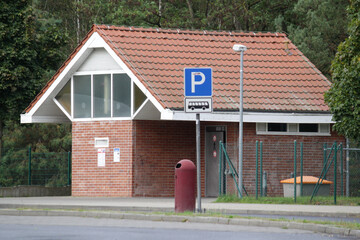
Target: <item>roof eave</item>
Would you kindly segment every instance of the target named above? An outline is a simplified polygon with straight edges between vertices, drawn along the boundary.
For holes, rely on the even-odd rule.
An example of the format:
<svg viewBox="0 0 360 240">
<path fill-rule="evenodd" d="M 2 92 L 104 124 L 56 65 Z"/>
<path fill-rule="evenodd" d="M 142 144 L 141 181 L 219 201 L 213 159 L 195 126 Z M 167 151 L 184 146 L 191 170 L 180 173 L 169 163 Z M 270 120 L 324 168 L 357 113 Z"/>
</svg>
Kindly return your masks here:
<svg viewBox="0 0 360 240">
<path fill-rule="evenodd" d="M 243 117 L 244 122 L 254 123 L 259 122 L 291 123 L 335 123 L 332 120 L 332 114 L 328 112 L 286 112 L 254 111 L 246 111 L 245 109 Z M 214 111 L 211 113 L 201 113 L 200 116 L 201 121 L 228 122 L 239 122 L 239 111 Z M 186 113 L 182 110 L 173 110 L 167 109 L 161 113 L 161 119 L 164 120 L 187 121 L 196 121 L 196 113 Z"/>
</svg>

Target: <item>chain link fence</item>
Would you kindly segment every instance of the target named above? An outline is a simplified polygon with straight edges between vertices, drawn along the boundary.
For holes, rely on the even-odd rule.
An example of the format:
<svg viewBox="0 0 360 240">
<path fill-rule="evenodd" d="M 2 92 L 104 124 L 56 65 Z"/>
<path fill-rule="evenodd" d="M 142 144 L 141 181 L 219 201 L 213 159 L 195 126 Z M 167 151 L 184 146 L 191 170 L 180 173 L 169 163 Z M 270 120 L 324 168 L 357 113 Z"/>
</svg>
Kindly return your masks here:
<svg viewBox="0 0 360 240">
<path fill-rule="evenodd" d="M 36 185 L 50 187 L 59 187 L 71 185 L 71 152 L 66 152 L 54 153 L 48 152 L 46 153 L 32 152 L 31 148 L 26 148 L 22 149 L 1 149 L 0 166 L 0 187 L 9 187 L 23 185 Z"/>
</svg>

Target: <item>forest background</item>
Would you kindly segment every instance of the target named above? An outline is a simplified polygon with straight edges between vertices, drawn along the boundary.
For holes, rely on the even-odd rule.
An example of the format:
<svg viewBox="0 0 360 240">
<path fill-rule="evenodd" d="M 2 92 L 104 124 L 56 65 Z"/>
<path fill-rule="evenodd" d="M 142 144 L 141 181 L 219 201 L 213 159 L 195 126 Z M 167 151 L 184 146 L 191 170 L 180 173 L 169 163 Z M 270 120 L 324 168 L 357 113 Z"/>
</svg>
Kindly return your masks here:
<svg viewBox="0 0 360 240">
<path fill-rule="evenodd" d="M 101 24 L 169 28 L 239 31 L 254 31 L 285 32 L 293 43 L 312 61 L 321 72 L 331 80 L 331 63 L 334 58 L 340 43 L 348 37 L 347 27 L 350 21 L 347 9 L 350 5 L 350 1 L 344 0 L 161 0 L 154 1 L 142 0 L 21 0 L 1 0 L 0 5 L 0 160 L 8 152 L 14 153 L 28 147 L 37 152 L 64 152 L 71 151 L 71 124 L 38 124 L 20 125 L 19 116 L 86 34 L 94 23 Z M 0 163 L 0 171 L 7 171 L 8 165 Z"/>
</svg>

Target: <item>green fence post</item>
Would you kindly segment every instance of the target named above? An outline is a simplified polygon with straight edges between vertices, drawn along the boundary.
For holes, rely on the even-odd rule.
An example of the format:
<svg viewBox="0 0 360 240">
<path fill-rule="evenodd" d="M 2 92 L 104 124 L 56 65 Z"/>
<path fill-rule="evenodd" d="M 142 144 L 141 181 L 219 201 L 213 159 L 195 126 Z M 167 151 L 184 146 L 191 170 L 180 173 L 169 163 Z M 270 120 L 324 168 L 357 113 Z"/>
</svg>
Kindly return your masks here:
<svg viewBox="0 0 360 240">
<path fill-rule="evenodd" d="M 301 142 L 300 145 L 300 161 L 301 159 L 300 166 L 300 178 L 301 176 L 300 180 L 301 178 L 300 187 L 300 196 L 303 196 L 303 142 Z"/>
<path fill-rule="evenodd" d="M 28 185 L 31 185 L 31 147 L 29 147 L 29 152 L 28 156 L 29 154 L 28 165 Z"/>
<path fill-rule="evenodd" d="M 256 199 L 258 199 L 258 141 L 256 141 L 256 171 L 255 176 L 256 180 L 255 178 L 256 182 L 255 180 L 256 186 L 256 192 L 255 190 L 256 195 Z"/>
<path fill-rule="evenodd" d="M 340 165 L 341 169 L 340 167 L 341 183 L 341 196 L 344 196 L 343 185 L 344 184 L 343 181 L 343 171 L 344 173 L 343 168 L 343 145 L 341 142 L 339 146 L 340 156 Z"/>
<path fill-rule="evenodd" d="M 323 146 L 324 150 L 324 154 L 322 155 L 324 155 L 323 164 L 323 168 L 327 167 L 326 166 L 327 160 L 327 145 L 325 142 Z M 326 179 L 326 175 L 324 175 L 324 179 Z"/>
<path fill-rule="evenodd" d="M 296 157 L 297 153 L 296 152 L 296 147 L 297 143 L 295 139 L 294 142 L 294 201 L 296 204 L 296 168 L 297 170 Z"/>
<path fill-rule="evenodd" d="M 334 157 L 334 203 L 336 206 L 336 202 L 337 186 L 337 170 L 336 172 L 337 168 L 337 144 L 335 140 Z"/>
<path fill-rule="evenodd" d="M 320 185 L 321 183 L 322 185 L 323 179 L 324 179 L 334 160 L 334 155 L 329 165 L 327 164 L 329 159 L 331 155 L 333 150 L 334 150 L 335 153 L 336 143 L 336 141 L 332 146 L 330 150 L 329 155 L 328 154 L 325 158 L 325 161 L 324 166 L 322 170 L 316 185 L 315 185 L 310 201 L 311 202 L 313 198 L 317 193 L 319 189 Z M 324 157 L 325 155 L 326 147 L 324 150 Z"/>
<path fill-rule="evenodd" d="M 68 154 L 68 186 L 72 185 L 71 184 L 71 151 L 69 151 Z"/>
<path fill-rule="evenodd" d="M 263 143 L 264 142 L 260 141 L 260 197 L 263 197 L 264 193 L 263 192 Z"/>
<path fill-rule="evenodd" d="M 223 195 L 222 194 L 221 187 L 222 189 L 221 185 L 222 187 L 222 141 L 219 141 L 219 196 Z"/>
</svg>

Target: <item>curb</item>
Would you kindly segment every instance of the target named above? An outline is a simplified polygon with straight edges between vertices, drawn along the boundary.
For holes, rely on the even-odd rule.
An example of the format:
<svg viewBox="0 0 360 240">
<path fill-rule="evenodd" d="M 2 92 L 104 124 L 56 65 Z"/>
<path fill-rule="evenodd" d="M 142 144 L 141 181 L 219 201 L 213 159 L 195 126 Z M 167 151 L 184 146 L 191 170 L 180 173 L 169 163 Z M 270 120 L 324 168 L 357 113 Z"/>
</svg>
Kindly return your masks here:
<svg viewBox="0 0 360 240">
<path fill-rule="evenodd" d="M 227 209 L 214 209 L 210 208 L 205 210 L 218 213 L 227 214 L 237 214 L 258 215 L 270 215 L 291 216 L 303 216 L 324 217 L 330 217 L 337 218 L 342 217 L 347 218 L 345 217 L 352 218 L 360 218 L 360 214 L 356 213 L 338 212 L 317 212 L 295 211 L 284 211 L 262 210 L 239 210 L 233 209 L 235 210 Z"/>
<path fill-rule="evenodd" d="M 0 204 L 0 209 L 12 209 L 25 208 L 42 209 L 65 210 L 81 210 L 88 211 L 86 210 L 108 211 L 141 212 L 173 212 L 175 208 L 161 207 L 152 207 L 130 206 L 98 206 L 70 205 L 57 205 L 17 204 Z M 247 210 L 229 209 L 209 208 L 205 208 L 206 212 L 210 212 L 224 214 L 229 214 L 260 215 L 268 215 L 291 216 L 302 216 L 325 217 L 330 217 L 337 218 L 342 217 L 347 218 L 360 218 L 360 213 L 340 212 L 317 212 L 295 211 L 285 211 L 263 210 Z"/>
<path fill-rule="evenodd" d="M 179 222 L 188 222 L 199 223 L 218 224 L 249 226 L 268 227 L 273 227 L 304 230 L 321 233 L 349 236 L 360 238 L 360 230 L 355 230 L 324 225 L 318 224 L 293 222 L 273 221 L 261 219 L 224 218 L 220 217 L 205 217 L 166 215 L 143 214 L 137 213 L 102 212 L 80 211 L 38 210 L 35 209 L 31 210 L 1 209 L 0 210 L 0 215 L 15 216 L 59 216 L 80 217 L 103 218 L 123 219 L 134 220 L 158 221 Z"/>
<path fill-rule="evenodd" d="M 173 212 L 174 208 L 147 207 L 129 206 L 93 206 L 87 205 L 89 206 L 79 205 L 46 205 L 42 204 L 36 205 L 38 204 L 0 204 L 0 210 L 3 209 L 16 209 L 21 208 L 40 209 L 63 210 L 79 210 L 90 211 L 94 210 L 101 211 L 116 211 L 133 212 L 131 211 L 138 212 Z"/>
</svg>

